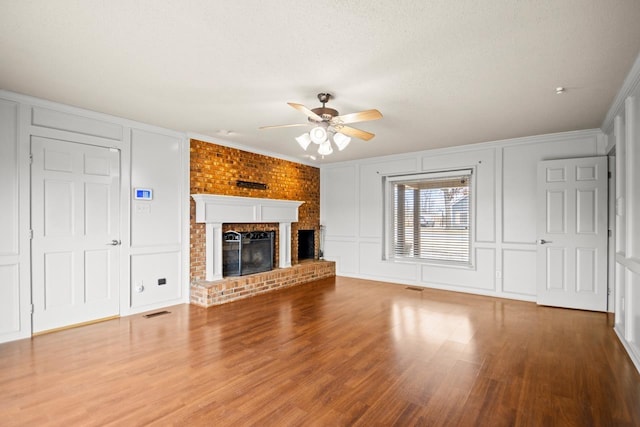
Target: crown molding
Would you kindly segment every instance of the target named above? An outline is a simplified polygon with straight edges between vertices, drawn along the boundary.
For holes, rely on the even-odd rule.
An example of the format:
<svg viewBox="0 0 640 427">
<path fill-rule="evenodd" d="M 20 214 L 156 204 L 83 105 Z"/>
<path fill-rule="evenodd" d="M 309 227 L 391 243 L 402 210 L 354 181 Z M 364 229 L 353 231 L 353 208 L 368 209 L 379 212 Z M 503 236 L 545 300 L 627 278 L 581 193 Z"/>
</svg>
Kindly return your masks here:
<svg viewBox="0 0 640 427">
<path fill-rule="evenodd" d="M 600 129 L 589 129 L 585 130 L 571 131 L 515 138 L 485 142 L 413 152 L 341 162 L 328 163 L 320 167 L 325 168 L 337 167 L 352 164 L 365 164 L 385 162 L 410 158 L 414 158 L 427 155 L 432 156 L 469 152 L 488 149 L 505 148 L 521 145 L 534 144 L 563 141 L 568 141 L 586 138 L 594 138 L 596 146 L 599 151 L 603 150 L 604 142 L 602 138 L 603 134 Z"/>
</svg>

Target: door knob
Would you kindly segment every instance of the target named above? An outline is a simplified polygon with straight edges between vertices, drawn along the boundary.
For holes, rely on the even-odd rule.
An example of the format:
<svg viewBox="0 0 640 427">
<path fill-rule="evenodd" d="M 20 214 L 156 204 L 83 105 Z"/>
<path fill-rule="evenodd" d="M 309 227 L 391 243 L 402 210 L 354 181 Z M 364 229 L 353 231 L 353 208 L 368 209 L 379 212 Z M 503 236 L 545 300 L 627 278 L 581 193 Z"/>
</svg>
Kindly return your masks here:
<svg viewBox="0 0 640 427">
<path fill-rule="evenodd" d="M 540 238 L 539 243 L 544 245 L 545 244 L 552 243 L 552 241 L 548 241 L 543 239 L 541 239 Z"/>
<path fill-rule="evenodd" d="M 107 244 L 109 245 L 116 246 L 121 245 L 121 241 L 119 240 L 114 239 L 109 243 Z"/>
</svg>

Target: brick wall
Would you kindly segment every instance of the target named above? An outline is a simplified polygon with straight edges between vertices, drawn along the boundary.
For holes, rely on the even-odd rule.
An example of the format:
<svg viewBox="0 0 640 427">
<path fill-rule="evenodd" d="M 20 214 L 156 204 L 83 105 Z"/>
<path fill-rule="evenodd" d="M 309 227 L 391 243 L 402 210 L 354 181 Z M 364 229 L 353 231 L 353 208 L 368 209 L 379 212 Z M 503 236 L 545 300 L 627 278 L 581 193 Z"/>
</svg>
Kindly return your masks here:
<svg viewBox="0 0 640 427">
<path fill-rule="evenodd" d="M 304 201 L 299 210 L 299 221 L 292 224 L 292 238 L 291 247 L 293 265 L 297 263 L 298 229 L 315 230 L 315 257 L 318 258 L 320 207 L 320 173 L 318 168 L 192 139 L 190 152 L 190 194 L 211 194 Z M 195 202 L 191 199 L 190 230 L 190 251 L 191 259 L 190 274 L 191 280 L 205 280 L 205 224 L 195 223 Z M 224 224 L 223 231 L 277 230 L 278 224 Z M 236 185 L 237 180 L 267 184 L 267 189 L 242 188 Z M 277 258 L 279 241 L 277 232 L 275 253 Z M 276 258 L 275 265 L 279 265 Z"/>
</svg>

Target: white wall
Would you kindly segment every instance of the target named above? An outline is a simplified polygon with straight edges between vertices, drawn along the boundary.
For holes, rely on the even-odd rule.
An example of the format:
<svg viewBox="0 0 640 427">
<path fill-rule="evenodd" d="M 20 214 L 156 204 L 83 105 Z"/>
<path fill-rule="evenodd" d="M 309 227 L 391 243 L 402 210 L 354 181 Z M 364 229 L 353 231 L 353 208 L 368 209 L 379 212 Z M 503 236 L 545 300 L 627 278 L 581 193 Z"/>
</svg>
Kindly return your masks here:
<svg viewBox="0 0 640 427">
<path fill-rule="evenodd" d="M 615 202 L 615 263 L 612 267 L 615 285 L 615 331 L 640 372 L 640 56 L 636 61 L 607 116 L 603 128 L 608 138 L 609 150 L 615 154 L 616 168 L 615 183 L 616 187 Z"/>
<path fill-rule="evenodd" d="M 532 301 L 536 300 L 536 188 L 537 162 L 544 160 L 602 155 L 605 147 L 604 136 L 598 129 L 525 138 L 356 161 L 324 165 L 321 169 L 321 222 L 326 228 L 324 255 L 326 259 L 336 261 L 337 275 L 385 281 Z M 383 261 L 383 216 L 382 175 L 389 175 L 463 168 L 474 167 L 475 194 L 472 199 L 475 224 L 473 242 L 475 260 L 473 269 L 406 262 Z"/>
<path fill-rule="evenodd" d="M 37 136 L 118 149 L 121 154 L 121 196 L 120 216 L 121 220 L 120 275 L 120 314 L 125 315 L 188 301 L 189 293 L 188 273 L 189 175 L 189 151 L 188 142 L 184 134 L 135 122 L 3 91 L 0 91 L 0 342 L 29 337 L 31 333 L 30 220 L 30 164 L 29 157 L 31 136 Z M 141 207 L 132 200 L 134 187 L 149 187 L 154 189 L 154 200 Z M 134 283 L 144 283 L 144 292 L 135 292 Z M 166 278 L 166 285 L 158 286 L 158 278 Z"/>
</svg>

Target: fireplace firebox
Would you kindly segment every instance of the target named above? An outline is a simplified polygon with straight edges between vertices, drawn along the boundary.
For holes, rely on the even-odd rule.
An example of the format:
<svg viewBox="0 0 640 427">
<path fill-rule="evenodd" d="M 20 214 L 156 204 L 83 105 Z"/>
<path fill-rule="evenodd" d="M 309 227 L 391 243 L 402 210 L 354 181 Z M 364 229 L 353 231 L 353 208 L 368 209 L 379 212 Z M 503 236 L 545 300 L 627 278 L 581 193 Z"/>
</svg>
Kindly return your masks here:
<svg viewBox="0 0 640 427">
<path fill-rule="evenodd" d="M 315 259 L 315 230 L 298 230 L 298 260 Z"/>
<path fill-rule="evenodd" d="M 242 232 L 230 231 L 223 234 L 223 276 L 241 276 L 261 272 L 268 271 L 273 269 L 274 250 L 274 236 L 276 234 L 272 231 L 262 231 Z"/>
</svg>

